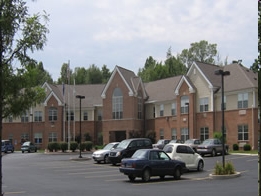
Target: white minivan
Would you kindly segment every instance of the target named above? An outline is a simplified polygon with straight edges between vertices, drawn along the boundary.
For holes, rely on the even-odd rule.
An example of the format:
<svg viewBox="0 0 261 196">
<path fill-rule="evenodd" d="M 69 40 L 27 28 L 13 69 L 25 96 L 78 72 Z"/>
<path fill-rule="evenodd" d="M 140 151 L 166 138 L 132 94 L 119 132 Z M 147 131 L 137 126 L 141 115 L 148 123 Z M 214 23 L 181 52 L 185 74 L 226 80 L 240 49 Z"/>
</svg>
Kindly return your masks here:
<svg viewBox="0 0 261 196">
<path fill-rule="evenodd" d="M 188 170 L 195 170 L 202 171 L 204 167 L 204 161 L 203 157 L 194 151 L 189 145 L 178 143 L 168 143 L 163 149 L 169 156 L 171 159 L 175 160 L 179 160 L 185 162 Z"/>
</svg>

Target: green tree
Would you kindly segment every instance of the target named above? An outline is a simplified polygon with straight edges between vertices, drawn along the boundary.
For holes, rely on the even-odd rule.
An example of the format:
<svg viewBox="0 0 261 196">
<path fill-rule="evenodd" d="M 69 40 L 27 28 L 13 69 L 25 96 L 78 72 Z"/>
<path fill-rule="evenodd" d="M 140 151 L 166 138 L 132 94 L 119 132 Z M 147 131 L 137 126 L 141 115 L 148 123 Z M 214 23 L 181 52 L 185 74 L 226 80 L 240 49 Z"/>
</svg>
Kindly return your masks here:
<svg viewBox="0 0 261 196">
<path fill-rule="evenodd" d="M 147 82 L 152 81 L 151 76 L 152 75 L 157 64 L 156 60 L 154 60 L 152 56 L 150 56 L 146 59 L 145 63 L 144 68 L 140 68 L 138 72 L 138 76 L 142 78 L 143 82 Z"/>
<path fill-rule="evenodd" d="M 187 70 L 186 66 L 182 64 L 182 62 L 178 59 L 173 56 L 171 50 L 171 48 L 169 48 L 167 54 L 167 59 L 165 60 L 165 64 L 168 74 L 169 77 L 185 74 Z"/>
<path fill-rule="evenodd" d="M 87 73 L 88 71 L 88 81 L 87 79 L 88 84 L 101 84 L 102 82 L 102 74 L 101 70 L 95 65 L 93 64 L 88 68 Z"/>
<path fill-rule="evenodd" d="M 28 72 L 24 74 L 27 75 L 30 79 L 32 87 L 33 86 L 40 86 L 44 84 L 45 82 L 52 83 L 53 83 L 53 80 L 51 76 L 48 71 L 45 70 L 43 66 L 42 62 L 37 63 L 39 64 L 29 64 L 28 67 Z"/>
<path fill-rule="evenodd" d="M 74 71 L 73 75 L 75 79 L 75 84 L 87 84 L 87 70 L 83 67 L 79 67 L 75 68 L 75 73 Z"/>
<path fill-rule="evenodd" d="M 48 21 L 48 17 L 45 12 L 44 15 L 37 14 L 30 16 L 28 12 L 28 8 L 25 1 L 21 0 L 1 0 L 0 3 L 0 140 L 2 140 L 2 119 L 11 115 L 15 117 L 22 114 L 33 105 L 42 101 L 45 96 L 44 89 L 33 86 L 34 82 L 29 81 L 34 78 L 34 74 L 30 73 L 32 66 L 38 63 L 30 57 L 28 51 L 32 53 L 38 50 L 42 50 L 47 41 L 48 28 L 46 26 Z M 2 156 L 0 156 L 0 162 L 1 166 L 0 173 L 0 193 L 2 196 Z M 19 62 L 20 66 L 13 66 L 14 61 Z"/>
<path fill-rule="evenodd" d="M 189 68 L 195 60 L 196 61 L 202 62 L 204 63 L 215 64 L 215 59 L 217 56 L 217 44 L 209 44 L 208 41 L 202 40 L 199 42 L 191 43 L 190 47 L 191 48 L 182 50 L 181 54 L 178 54 L 178 57 L 182 62 L 185 65 Z"/>
<path fill-rule="evenodd" d="M 60 77 L 58 79 L 57 83 L 60 84 L 64 83 L 65 84 L 73 84 L 72 75 L 72 70 L 70 68 L 69 63 L 63 63 L 63 64 L 61 68 Z"/>
<path fill-rule="evenodd" d="M 102 83 L 104 83 L 108 82 L 109 78 L 110 78 L 111 74 L 110 70 L 108 69 L 106 65 L 103 65 L 102 68 L 101 73 L 102 71 Z"/>
</svg>

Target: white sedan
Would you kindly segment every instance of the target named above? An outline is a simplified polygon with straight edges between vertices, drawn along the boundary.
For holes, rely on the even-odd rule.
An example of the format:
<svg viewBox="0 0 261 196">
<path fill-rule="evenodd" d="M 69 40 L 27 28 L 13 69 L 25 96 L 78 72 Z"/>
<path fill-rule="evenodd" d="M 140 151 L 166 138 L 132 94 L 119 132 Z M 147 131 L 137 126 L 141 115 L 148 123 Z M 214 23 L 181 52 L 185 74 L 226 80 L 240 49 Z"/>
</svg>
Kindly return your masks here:
<svg viewBox="0 0 261 196">
<path fill-rule="evenodd" d="M 102 161 L 105 163 L 109 163 L 109 152 L 118 146 L 119 142 L 111 142 L 113 143 L 108 143 L 103 149 L 95 150 L 97 151 L 93 152 L 92 156 L 93 160 L 97 162 L 98 163 L 100 163 Z"/>
<path fill-rule="evenodd" d="M 203 157 L 194 151 L 189 145 L 177 143 L 168 143 L 163 149 L 169 156 L 171 159 L 178 160 L 185 162 L 188 170 L 195 170 L 202 171 L 204 167 L 204 161 Z"/>
</svg>

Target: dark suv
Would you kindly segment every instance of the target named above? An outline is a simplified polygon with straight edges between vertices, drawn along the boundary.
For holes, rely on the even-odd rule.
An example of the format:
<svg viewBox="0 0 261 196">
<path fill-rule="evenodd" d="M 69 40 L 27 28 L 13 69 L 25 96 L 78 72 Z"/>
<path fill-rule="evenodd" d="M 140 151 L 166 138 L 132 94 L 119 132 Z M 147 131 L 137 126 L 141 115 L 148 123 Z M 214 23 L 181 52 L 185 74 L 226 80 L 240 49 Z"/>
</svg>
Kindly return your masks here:
<svg viewBox="0 0 261 196">
<path fill-rule="evenodd" d="M 146 138 L 131 138 L 133 139 L 128 139 L 121 141 L 117 147 L 118 148 L 116 148 L 110 152 L 109 157 L 110 162 L 114 165 L 115 165 L 118 163 L 120 163 L 123 158 L 128 158 L 132 156 L 134 154 L 136 150 L 141 149 L 148 149 L 152 148 L 152 143 L 150 139 Z"/>
<path fill-rule="evenodd" d="M 11 141 L 9 140 L 2 140 L 2 146 L 1 151 L 7 153 L 9 151 L 13 153 L 14 151 L 14 146 L 13 146 Z"/>
</svg>

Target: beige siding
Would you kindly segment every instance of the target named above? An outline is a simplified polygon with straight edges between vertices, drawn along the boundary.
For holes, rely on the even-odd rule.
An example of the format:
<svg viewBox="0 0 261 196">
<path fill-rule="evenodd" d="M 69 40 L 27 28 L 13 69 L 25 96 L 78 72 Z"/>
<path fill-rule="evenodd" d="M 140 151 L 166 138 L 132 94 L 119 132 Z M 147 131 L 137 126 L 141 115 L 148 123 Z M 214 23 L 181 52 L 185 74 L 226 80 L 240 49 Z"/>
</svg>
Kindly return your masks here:
<svg viewBox="0 0 261 196">
<path fill-rule="evenodd" d="M 196 88 L 197 89 L 196 96 L 196 112 L 199 112 L 200 110 L 200 98 L 204 98 L 207 97 L 208 99 L 209 107 L 209 111 L 211 110 L 212 106 L 211 90 L 209 87 L 209 85 L 205 79 L 202 76 L 198 70 L 196 70 L 192 72 L 190 76 L 189 74 L 190 79 Z"/>
</svg>

